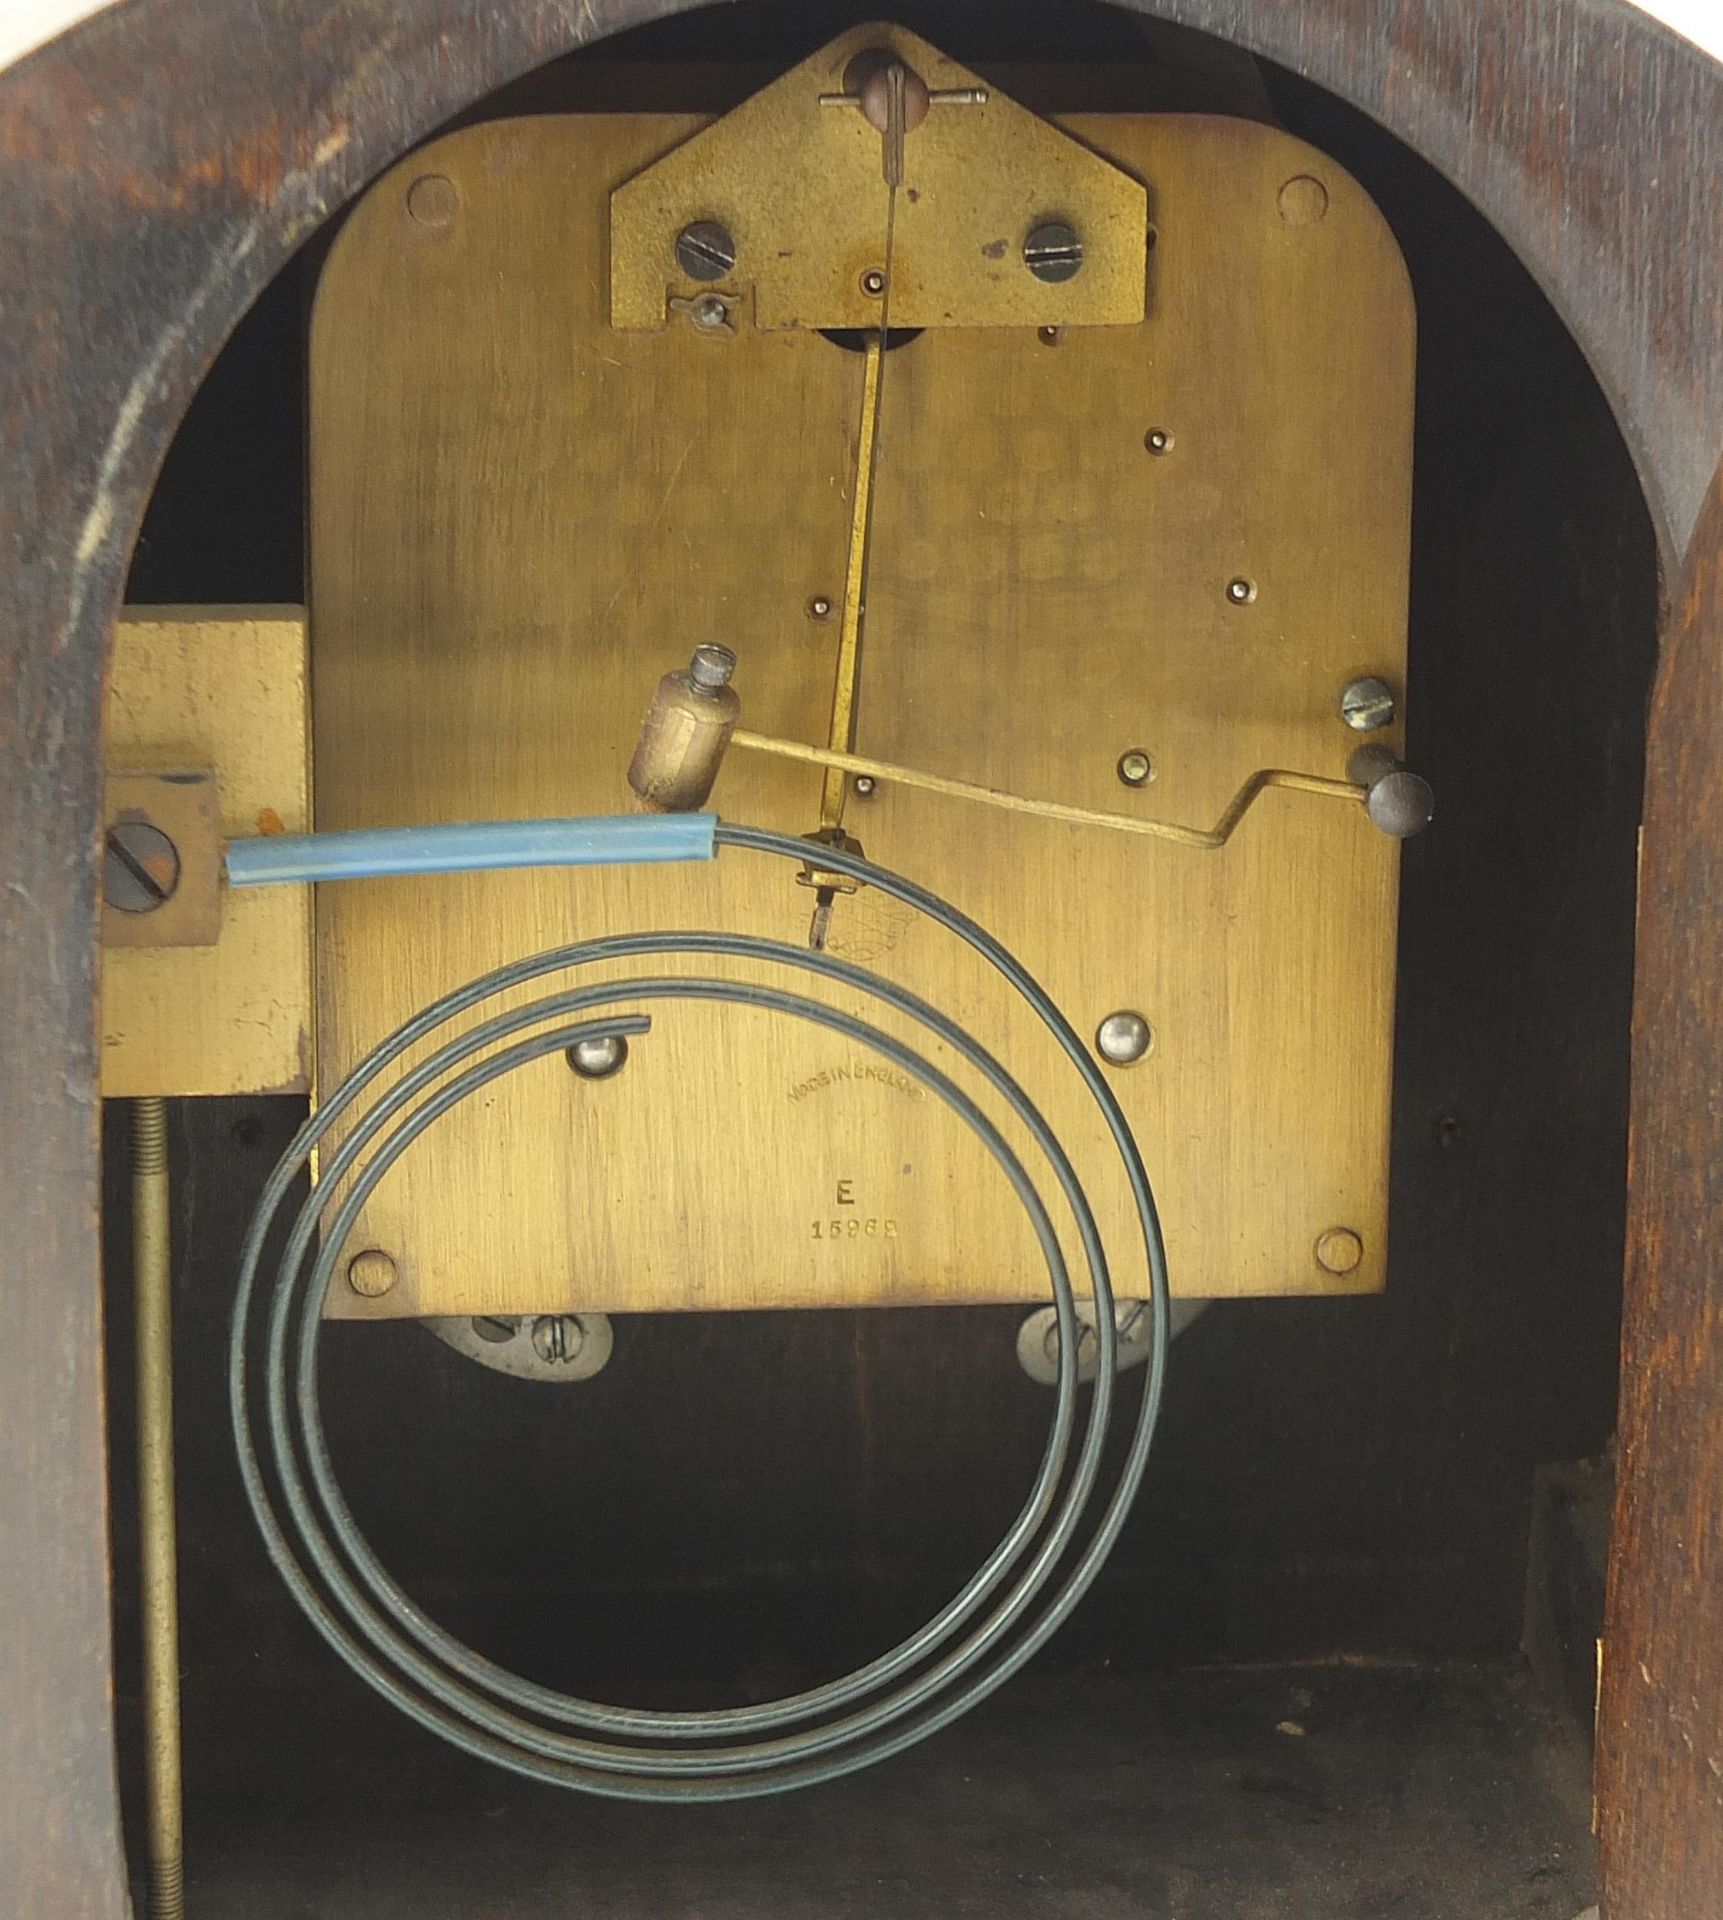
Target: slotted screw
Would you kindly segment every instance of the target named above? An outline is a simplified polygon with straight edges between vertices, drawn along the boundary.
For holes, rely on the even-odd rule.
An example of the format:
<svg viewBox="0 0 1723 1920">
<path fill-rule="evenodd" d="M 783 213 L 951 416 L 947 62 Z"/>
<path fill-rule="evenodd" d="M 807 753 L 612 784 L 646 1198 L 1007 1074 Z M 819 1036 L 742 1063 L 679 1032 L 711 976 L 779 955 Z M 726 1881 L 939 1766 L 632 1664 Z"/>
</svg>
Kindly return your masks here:
<svg viewBox="0 0 1723 1920">
<path fill-rule="evenodd" d="M 578 1357 L 584 1345 L 585 1333 L 578 1317 L 570 1315 L 548 1315 L 537 1318 L 533 1324 L 531 1334 L 532 1345 L 541 1361 L 553 1365 L 568 1364 Z"/>
<path fill-rule="evenodd" d="M 692 222 L 681 231 L 676 240 L 675 251 L 679 267 L 688 278 L 700 282 L 715 282 L 730 273 L 736 263 L 736 247 L 731 233 L 718 221 L 703 219 Z"/>
<path fill-rule="evenodd" d="M 1381 679 L 1374 676 L 1362 676 L 1346 684 L 1341 693 L 1339 703 L 1340 716 L 1350 729 L 1360 732 L 1376 731 L 1392 725 L 1396 717 L 1396 706 L 1392 689 Z"/>
<path fill-rule="evenodd" d="M 1031 230 L 1023 245 L 1023 261 L 1034 276 L 1047 284 L 1060 284 L 1073 279 L 1082 267 L 1084 255 L 1081 239 L 1073 227 L 1064 221 L 1042 221 Z"/>
<path fill-rule="evenodd" d="M 145 820 L 134 819 L 115 822 L 106 832 L 104 851 L 103 893 L 106 904 L 118 911 L 137 914 L 155 911 L 171 898 L 178 884 L 180 865 L 177 849 L 169 836 Z"/>
</svg>

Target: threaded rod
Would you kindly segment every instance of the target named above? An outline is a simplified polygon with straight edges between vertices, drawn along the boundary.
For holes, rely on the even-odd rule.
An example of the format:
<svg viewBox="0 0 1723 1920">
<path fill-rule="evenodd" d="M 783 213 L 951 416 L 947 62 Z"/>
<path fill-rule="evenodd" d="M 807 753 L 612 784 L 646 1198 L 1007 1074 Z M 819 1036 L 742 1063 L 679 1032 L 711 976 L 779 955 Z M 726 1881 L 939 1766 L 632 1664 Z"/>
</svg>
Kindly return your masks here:
<svg viewBox="0 0 1723 1920">
<path fill-rule="evenodd" d="M 157 1096 L 133 1101 L 132 1142 L 137 1424 L 150 1920 L 181 1920 L 184 1913 L 181 1748 L 173 1420 L 171 1251 L 166 1102 Z"/>
</svg>

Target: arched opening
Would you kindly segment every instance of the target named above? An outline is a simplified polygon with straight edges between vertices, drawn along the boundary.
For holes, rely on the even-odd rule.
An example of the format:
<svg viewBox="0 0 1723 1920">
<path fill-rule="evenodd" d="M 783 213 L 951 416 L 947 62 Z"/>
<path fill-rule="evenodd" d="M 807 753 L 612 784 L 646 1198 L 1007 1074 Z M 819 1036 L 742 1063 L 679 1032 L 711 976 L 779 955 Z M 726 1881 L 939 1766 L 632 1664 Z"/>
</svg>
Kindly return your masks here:
<svg viewBox="0 0 1723 1920">
<path fill-rule="evenodd" d="M 1528 1891 L 1584 1894 L 1586 1865 L 1563 1854 L 1584 1789 L 1553 1807 L 1544 1764 L 1564 1738 L 1518 1666 L 1539 1469 L 1598 1459 L 1613 1419 L 1640 723 L 1657 621 L 1654 541 L 1630 462 L 1576 346 L 1513 257 L 1447 185 L 1383 131 L 1313 88 L 1204 44 L 1146 40 L 1135 21 L 1098 9 L 1050 34 L 1032 15 L 929 8 L 910 21 L 971 65 L 1026 62 L 1072 93 L 1272 117 L 1358 177 L 1385 213 L 1410 266 L 1420 316 L 1407 742 L 1442 794 L 1441 831 L 1409 848 L 1403 872 L 1388 1290 L 1380 1299 L 1227 1303 L 1181 1342 L 1151 1480 L 1102 1585 L 1015 1698 L 928 1759 L 905 1810 L 889 1771 L 853 1788 L 898 1846 L 972 1887 L 986 1855 L 994 1911 L 1042 1870 L 1029 1856 L 1060 1838 L 1058 1885 L 1193 1902 L 1276 1810 L 1252 1892 L 1288 1898 L 1366 1851 L 1347 1806 L 1367 1806 L 1373 1847 L 1358 1897 L 1452 1897 L 1458 1859 L 1410 1861 L 1430 1837 L 1406 1812 L 1433 1754 L 1463 1765 L 1486 1722 L 1494 1869 L 1521 1882 L 1466 1887 L 1478 1911 L 1534 1912 Z M 618 1361 L 570 1420 L 409 1329 L 337 1329 L 329 1353 L 331 1423 L 387 1556 L 481 1640 L 547 1677 L 591 1684 L 600 1647 L 618 1686 L 776 1690 L 863 1656 L 973 1564 L 1046 1414 L 1011 1354 L 1012 1309 L 664 1317 L 620 1332 Z M 774 1885 L 833 1911 L 831 1805 L 722 1818 L 752 1858 L 720 1854 L 715 1820 L 670 1838 L 629 1817 L 581 1811 L 581 1851 L 550 1877 L 543 1863 L 567 1810 L 442 1758 L 330 1664 L 267 1575 L 221 1445 L 182 1458 L 188 1753 L 194 1822 L 208 1835 L 209 1899 L 382 1899 L 455 1870 L 427 1829 L 458 1830 L 475 1897 L 528 1904 L 582 1877 L 661 1912 L 689 1885 L 760 1901 Z M 144 526 L 130 591 L 136 603 L 301 601 L 298 377 L 316 242 L 242 325 L 188 418 Z M 297 1117 L 287 1100 L 187 1107 L 179 1124 L 182 1433 L 219 1430 L 224 1281 L 252 1194 Z M 849 19 L 761 9 L 669 22 L 534 76 L 494 111 L 549 110 L 620 87 L 736 88 L 736 76 L 636 74 L 637 62 L 787 64 Z M 1540 1535 L 1572 1558 L 1540 1573 L 1577 1670 L 1589 1577 L 1579 1523 Z M 264 1801 L 337 1811 L 317 1848 L 282 1855 L 254 1810 Z M 583 1463 L 580 1526 L 545 1525 L 562 1449 Z M 124 1465 L 115 1490 L 121 1648 L 129 1642 Z M 1045 1792 L 1002 1837 L 995 1808 L 1031 1778 Z M 1544 1509 L 1587 1499 L 1579 1471 L 1543 1487 Z M 124 1312 L 113 1313 L 112 1378 L 125 1380 Z M 1201 1835 L 1196 1861 L 1167 1868 L 1177 1833 Z M 1063 1801 L 1022 1752 L 1054 1753 Z M 1197 1783 L 1179 1806 L 1162 1798 L 1173 1776 Z"/>
</svg>

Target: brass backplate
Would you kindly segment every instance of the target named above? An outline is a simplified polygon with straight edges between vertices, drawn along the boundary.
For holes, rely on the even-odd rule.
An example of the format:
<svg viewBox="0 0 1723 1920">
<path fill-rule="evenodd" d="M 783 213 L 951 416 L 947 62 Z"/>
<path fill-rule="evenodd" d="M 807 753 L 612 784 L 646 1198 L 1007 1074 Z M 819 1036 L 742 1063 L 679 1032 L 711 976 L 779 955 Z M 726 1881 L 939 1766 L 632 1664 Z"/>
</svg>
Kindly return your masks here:
<svg viewBox="0 0 1723 1920">
<path fill-rule="evenodd" d="M 305 620 L 298 607 L 132 609 L 118 622 L 106 708 L 106 752 L 111 769 L 205 767 L 213 770 L 218 831 L 227 837 L 307 829 L 309 809 Z M 310 901 L 304 888 L 269 888 L 225 895 L 205 924 L 213 944 L 103 946 L 101 1080 L 105 1097 L 307 1090 L 310 1078 Z M 110 777 L 110 802 L 157 814 L 171 786 L 123 784 Z M 202 877 L 213 886 L 214 847 L 205 845 Z"/>
<path fill-rule="evenodd" d="M 753 324 L 769 328 L 862 328 L 880 325 L 883 298 L 865 276 L 883 270 L 887 196 L 880 135 L 856 108 L 826 105 L 859 55 L 890 49 L 940 94 L 980 93 L 986 98 L 963 104 L 935 104 L 904 144 L 904 176 L 892 221 L 890 319 L 898 327 L 1136 324 L 1144 315 L 1148 218 L 1145 186 L 1132 173 L 1025 109 L 902 28 L 875 25 L 849 31 L 720 120 L 687 138 L 617 188 L 611 203 L 610 265 L 613 323 L 620 328 L 662 328 L 670 301 L 712 290 L 683 276 L 676 256 L 676 237 L 695 220 L 716 219 L 734 238 L 736 263 L 718 290 L 742 296 Z M 1053 218 L 1071 225 L 1083 245 L 1082 269 L 1067 281 L 1045 283 L 1024 265 L 1023 244 L 1037 224 Z"/>
<path fill-rule="evenodd" d="M 825 739 L 847 548 L 863 358 L 812 332 L 612 327 L 605 239 L 613 191 L 700 129 L 686 116 L 532 118 L 457 131 L 395 168 L 356 206 L 327 263 L 314 314 L 311 366 L 312 637 L 317 824 L 330 828 L 620 810 L 639 717 L 659 675 L 707 638 L 735 646 L 747 726 L 808 742 Z M 1356 740 L 1336 714 L 1343 683 L 1365 672 L 1404 685 L 1414 321 L 1404 264 L 1377 209 L 1334 162 L 1271 127 L 1220 118 L 1093 116 L 1063 128 L 1148 185 L 1157 236 L 1148 316 L 1135 326 L 932 329 L 886 357 L 858 751 L 1042 797 L 1208 825 L 1251 770 L 1272 764 L 1338 777 Z M 1194 1296 L 1367 1292 L 1383 1285 L 1398 851 L 1354 807 L 1273 792 L 1223 852 L 1209 854 L 883 788 L 845 818 L 871 857 L 944 893 L 1016 949 L 1086 1035 L 1115 1009 L 1140 1009 L 1155 1032 L 1149 1057 L 1113 1076 L 1163 1206 L 1175 1292 Z M 939 1104 L 876 1059 L 753 1011 L 660 1005 L 620 1075 L 587 1082 L 555 1058 L 513 1075 L 417 1141 L 369 1203 L 357 1241 L 394 1255 L 399 1284 L 377 1299 L 337 1289 L 329 1311 L 350 1316 L 1034 1300 L 1047 1284 L 1004 1178 Z M 425 1001 L 512 957 L 605 930 L 721 926 L 804 940 L 811 901 L 786 864 L 729 852 L 711 867 L 387 881 L 322 889 L 316 908 L 319 1080 L 325 1086 Z M 995 978 L 875 891 L 835 902 L 832 949 L 902 981 L 979 1033 L 1042 1105 L 1092 1189 L 1124 1295 L 1146 1286 L 1123 1179 L 1085 1094 Z M 818 823 L 820 772 L 733 751 L 714 797 L 724 815 L 801 834 Z M 1127 789 L 1116 765 L 1142 747 L 1156 777 Z"/>
</svg>

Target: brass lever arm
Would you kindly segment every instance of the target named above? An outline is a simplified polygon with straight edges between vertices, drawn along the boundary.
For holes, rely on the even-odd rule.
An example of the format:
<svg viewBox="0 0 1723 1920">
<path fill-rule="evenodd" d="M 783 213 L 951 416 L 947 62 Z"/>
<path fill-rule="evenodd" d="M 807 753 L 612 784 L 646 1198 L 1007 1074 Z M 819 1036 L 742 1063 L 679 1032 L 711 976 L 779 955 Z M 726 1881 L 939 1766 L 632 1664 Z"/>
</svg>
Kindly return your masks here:
<svg viewBox="0 0 1723 1920">
<path fill-rule="evenodd" d="M 832 749 L 816 747 L 737 728 L 730 737 L 733 746 L 817 765 L 849 775 L 859 775 L 1023 814 L 1164 839 L 1196 850 L 1211 851 L 1224 847 L 1259 796 L 1270 788 L 1286 789 L 1363 805 L 1369 790 L 1351 782 L 1282 769 L 1258 769 L 1246 779 L 1211 829 L 1040 800 Z"/>
</svg>

